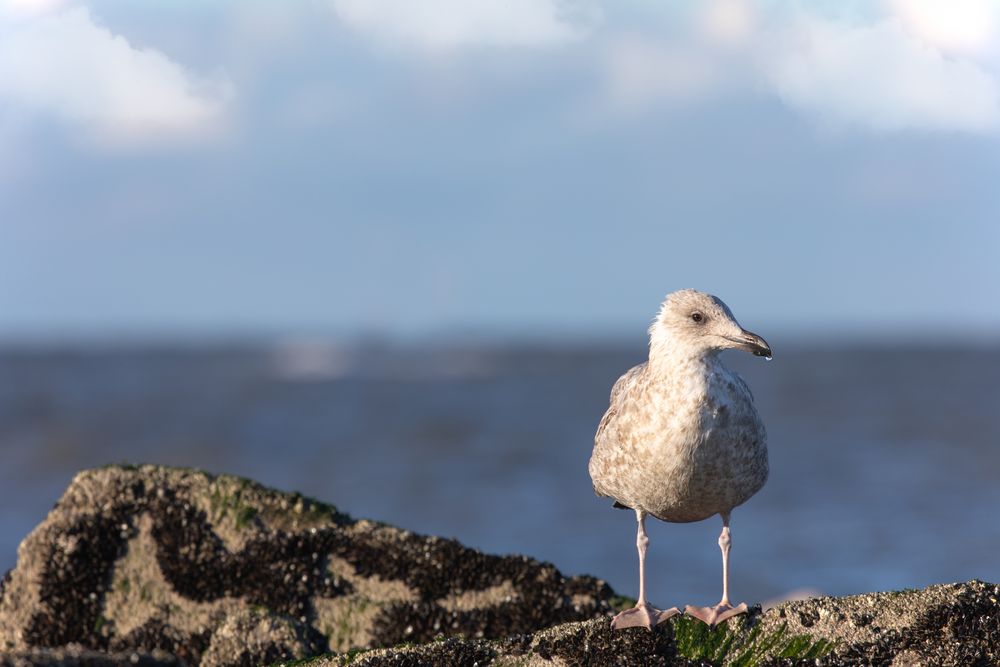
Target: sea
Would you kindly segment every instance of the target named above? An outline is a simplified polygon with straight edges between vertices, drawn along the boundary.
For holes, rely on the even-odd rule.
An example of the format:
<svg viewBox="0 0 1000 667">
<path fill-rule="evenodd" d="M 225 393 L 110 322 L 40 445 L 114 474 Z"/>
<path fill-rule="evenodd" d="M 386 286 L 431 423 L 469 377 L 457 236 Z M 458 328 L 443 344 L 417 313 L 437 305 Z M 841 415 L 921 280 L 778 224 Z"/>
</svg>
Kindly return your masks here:
<svg viewBox="0 0 1000 667">
<path fill-rule="evenodd" d="M 492 554 L 523 554 L 552 563 L 567 575 L 588 574 L 602 578 L 623 595 L 638 593 L 634 514 L 595 496 L 586 470 L 595 431 L 617 376 L 646 357 L 643 343 L 394 343 L 294 339 L 268 343 L 11 345 L 0 348 L 0 573 L 15 565 L 18 543 L 43 519 L 78 470 L 113 463 L 158 463 L 240 475 L 329 502 L 355 517 L 381 520 L 421 533 L 450 537 Z M 846 594 L 974 579 L 1000 580 L 1000 346 L 871 343 L 776 346 L 773 362 L 736 352 L 724 352 L 724 359 L 748 381 L 769 432 L 770 482 L 732 515 L 731 593 L 734 601 L 766 602 L 792 595 Z M 720 519 L 687 524 L 649 522 L 648 591 L 653 604 L 714 604 L 721 593 Z"/>
</svg>

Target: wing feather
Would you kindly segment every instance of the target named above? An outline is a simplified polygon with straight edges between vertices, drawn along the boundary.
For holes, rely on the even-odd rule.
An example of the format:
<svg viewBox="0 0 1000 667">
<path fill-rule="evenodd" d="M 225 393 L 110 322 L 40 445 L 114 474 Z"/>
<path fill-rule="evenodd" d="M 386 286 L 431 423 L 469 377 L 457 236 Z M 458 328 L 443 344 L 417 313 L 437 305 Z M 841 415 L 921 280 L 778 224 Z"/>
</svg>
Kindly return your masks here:
<svg viewBox="0 0 1000 667">
<path fill-rule="evenodd" d="M 632 368 L 621 376 L 615 383 L 612 388 L 609 401 L 609 407 L 598 426 L 595 436 L 595 443 L 601 439 L 604 431 L 610 422 L 616 417 L 620 410 L 621 404 L 628 391 L 634 384 L 636 379 L 645 371 L 646 364 L 645 362 Z"/>
</svg>

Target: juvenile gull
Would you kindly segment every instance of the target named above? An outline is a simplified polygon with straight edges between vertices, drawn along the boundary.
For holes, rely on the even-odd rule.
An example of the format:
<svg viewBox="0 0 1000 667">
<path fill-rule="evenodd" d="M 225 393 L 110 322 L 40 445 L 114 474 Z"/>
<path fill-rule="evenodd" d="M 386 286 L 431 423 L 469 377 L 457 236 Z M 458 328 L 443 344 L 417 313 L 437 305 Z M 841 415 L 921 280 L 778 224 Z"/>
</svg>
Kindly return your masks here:
<svg viewBox="0 0 1000 667">
<path fill-rule="evenodd" d="M 613 498 L 616 506 L 635 510 L 638 523 L 639 595 L 636 606 L 615 616 L 611 627 L 653 626 L 679 613 L 678 609 L 659 610 L 647 603 L 645 593 L 646 515 L 670 522 L 694 522 L 719 514 L 724 525 L 719 539 L 723 568 L 723 599 L 714 607 L 685 607 L 685 612 L 712 626 L 747 610 L 745 602 L 733 607 L 728 598 L 728 558 L 731 544 L 729 525 L 730 511 L 746 501 L 763 486 L 769 476 L 765 428 L 753 404 L 753 397 L 746 383 L 717 358 L 722 349 L 735 348 L 770 358 L 772 352 L 763 338 L 742 328 L 726 305 L 715 296 L 688 289 L 669 294 L 650 328 L 649 360 L 629 370 L 613 385 L 608 409 L 598 427 L 589 469 L 596 494 Z"/>
</svg>

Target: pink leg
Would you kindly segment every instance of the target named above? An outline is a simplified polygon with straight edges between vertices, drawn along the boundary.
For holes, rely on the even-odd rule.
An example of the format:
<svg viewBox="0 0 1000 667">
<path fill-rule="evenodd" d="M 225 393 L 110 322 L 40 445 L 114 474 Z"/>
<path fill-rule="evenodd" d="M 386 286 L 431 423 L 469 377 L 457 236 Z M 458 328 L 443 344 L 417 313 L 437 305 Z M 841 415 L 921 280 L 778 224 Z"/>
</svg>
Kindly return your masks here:
<svg viewBox="0 0 1000 667">
<path fill-rule="evenodd" d="M 723 528 L 718 542 L 722 552 L 723 574 L 723 590 L 721 602 L 714 607 L 695 607 L 688 605 L 685 609 L 685 613 L 699 619 L 711 626 L 721 623 L 729 618 L 747 612 L 747 604 L 742 603 L 734 607 L 730 604 L 728 591 L 729 575 L 729 555 L 731 544 L 729 525 L 729 513 L 721 514 L 723 522 Z"/>
<path fill-rule="evenodd" d="M 678 609 L 659 610 L 647 603 L 645 595 L 645 557 L 649 541 L 645 529 L 645 512 L 636 510 L 638 524 L 637 541 L 637 548 L 639 556 L 639 596 L 636 606 L 620 613 L 613 618 L 610 626 L 614 629 L 619 629 L 627 627 L 645 627 L 651 630 L 656 625 L 663 622 L 680 613 Z"/>
</svg>

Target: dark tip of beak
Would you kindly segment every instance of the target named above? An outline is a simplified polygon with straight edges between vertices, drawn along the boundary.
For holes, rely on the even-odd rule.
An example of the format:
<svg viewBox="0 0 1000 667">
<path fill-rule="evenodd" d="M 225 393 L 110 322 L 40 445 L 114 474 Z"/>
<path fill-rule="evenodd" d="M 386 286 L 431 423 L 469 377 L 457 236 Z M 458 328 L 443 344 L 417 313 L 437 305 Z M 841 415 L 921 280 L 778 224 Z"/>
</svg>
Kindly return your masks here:
<svg viewBox="0 0 1000 667">
<path fill-rule="evenodd" d="M 743 330 L 741 336 L 736 341 L 741 348 L 757 356 L 770 359 L 773 355 L 770 347 L 762 337 L 754 333 Z"/>
</svg>

